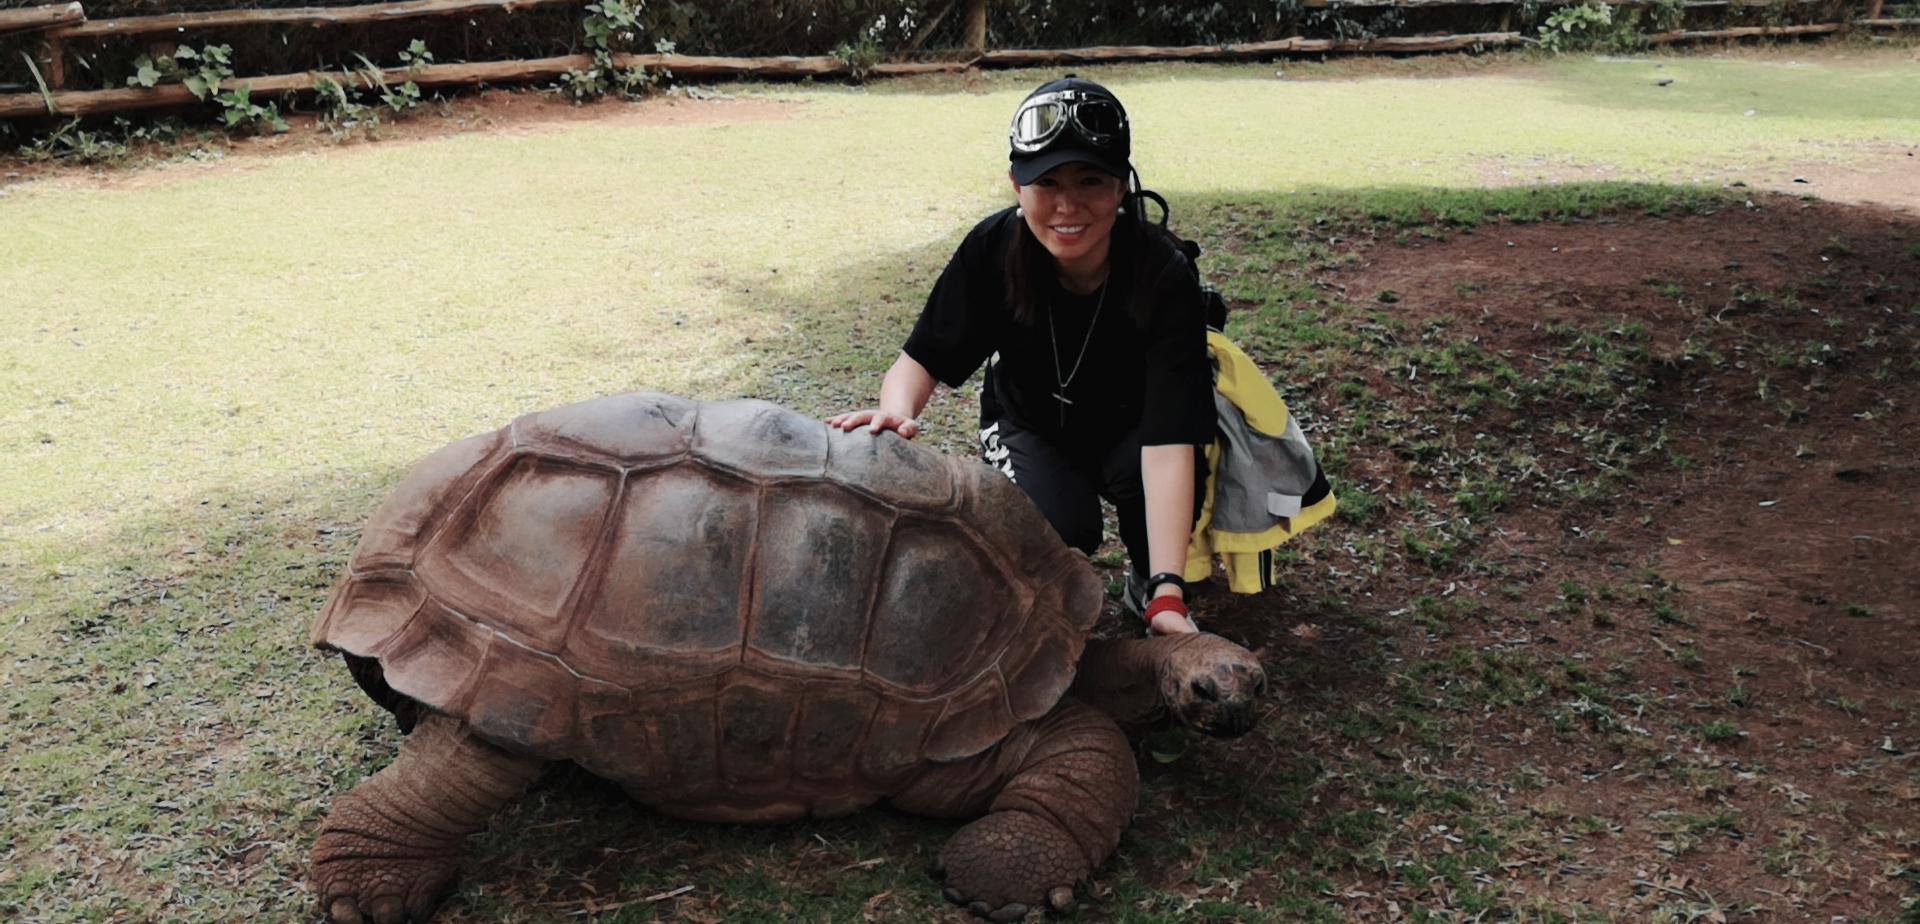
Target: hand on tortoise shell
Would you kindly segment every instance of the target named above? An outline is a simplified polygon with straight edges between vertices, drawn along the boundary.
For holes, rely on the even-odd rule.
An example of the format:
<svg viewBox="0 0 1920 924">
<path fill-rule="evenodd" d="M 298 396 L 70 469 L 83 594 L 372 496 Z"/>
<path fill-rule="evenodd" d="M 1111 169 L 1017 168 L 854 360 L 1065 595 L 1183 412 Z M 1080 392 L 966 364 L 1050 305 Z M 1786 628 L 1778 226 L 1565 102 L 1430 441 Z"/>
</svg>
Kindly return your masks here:
<svg viewBox="0 0 1920 924">
<path fill-rule="evenodd" d="M 877 409 L 868 409 L 837 415 L 824 421 L 828 426 L 850 432 L 864 424 L 870 434 L 876 434 L 884 430 L 891 430 L 904 438 L 911 439 L 919 433 L 920 424 L 909 416 L 892 413 Z"/>
</svg>

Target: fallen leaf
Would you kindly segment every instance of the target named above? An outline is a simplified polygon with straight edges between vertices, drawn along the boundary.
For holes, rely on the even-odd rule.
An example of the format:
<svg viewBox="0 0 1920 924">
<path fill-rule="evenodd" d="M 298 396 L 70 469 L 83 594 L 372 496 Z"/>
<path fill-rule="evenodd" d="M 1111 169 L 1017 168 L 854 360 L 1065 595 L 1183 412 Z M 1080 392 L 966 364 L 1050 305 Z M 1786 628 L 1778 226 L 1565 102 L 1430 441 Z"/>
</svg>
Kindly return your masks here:
<svg viewBox="0 0 1920 924">
<path fill-rule="evenodd" d="M 1313 624 L 1305 623 L 1296 626 L 1290 630 L 1290 634 L 1298 638 L 1309 641 L 1315 641 L 1323 637 L 1325 631 Z"/>
</svg>

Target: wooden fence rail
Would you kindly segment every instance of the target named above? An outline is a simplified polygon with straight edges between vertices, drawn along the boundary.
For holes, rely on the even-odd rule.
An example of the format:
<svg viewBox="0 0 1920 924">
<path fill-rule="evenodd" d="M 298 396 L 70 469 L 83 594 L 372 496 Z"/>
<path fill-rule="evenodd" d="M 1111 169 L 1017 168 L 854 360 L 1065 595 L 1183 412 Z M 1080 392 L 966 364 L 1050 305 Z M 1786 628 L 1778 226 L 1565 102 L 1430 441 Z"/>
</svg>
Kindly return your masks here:
<svg viewBox="0 0 1920 924">
<path fill-rule="evenodd" d="M 340 7 L 308 7 L 284 9 L 236 10 L 159 15 L 91 21 L 49 30 L 49 38 L 61 39 L 118 35 L 135 35 L 262 24 L 329 26 L 391 21 L 411 18 L 488 10 L 511 12 L 550 3 L 575 3 L 583 0 L 411 0 L 407 2 Z"/>
<path fill-rule="evenodd" d="M 551 3 L 576 3 L 582 0 L 410 0 L 352 7 L 245 10 L 151 16 L 86 22 L 80 2 L 0 12 L 0 30 L 40 29 L 49 37 L 44 78 L 50 93 L 0 94 L 0 119 L 37 115 L 74 115 L 195 104 L 196 98 L 182 86 L 74 91 L 64 89 L 63 42 L 67 39 L 146 34 L 270 23 L 330 26 L 489 10 L 513 11 Z M 1006 68 L 1158 60 L 1256 60 L 1304 54 L 1410 54 L 1511 46 L 1532 40 L 1521 33 L 1503 30 L 1489 33 L 1348 40 L 1295 38 L 1246 44 L 1170 47 L 1134 46 L 988 51 L 964 61 L 880 64 L 863 72 L 882 77 L 982 68 Z M 615 67 L 671 71 L 675 76 L 703 79 L 753 77 L 773 79 L 842 78 L 856 75 L 849 63 L 831 56 L 738 58 L 665 54 L 615 54 Z M 435 65 L 416 70 L 394 69 L 382 73 L 389 83 L 413 82 L 424 87 L 540 82 L 592 66 L 592 57 L 583 54 L 531 60 Z M 361 73 L 318 71 L 225 80 L 221 89 L 245 88 L 251 97 L 310 91 L 320 78 L 363 87 L 372 79 Z M 1647 36 L 1649 44 L 1662 45 L 1751 37 L 1826 34 L 1842 29 L 1842 22 L 1804 25 L 1668 32 Z M 1872 28 L 1901 28 L 1920 25 L 1920 20 L 1870 18 L 1853 21 Z M 1439 5 L 1443 0 L 1391 0 L 1394 5 Z M 1724 5 L 1728 0 L 1688 0 L 1688 6 Z M 1349 0 L 1346 5 L 1384 5 L 1388 0 Z M 1444 0 L 1445 4 L 1507 2 L 1511 0 Z M 1307 0 L 1308 5 L 1323 5 L 1333 0 Z M 1870 0 L 1875 15 L 1881 0 Z M 1650 0 L 1625 0 L 1625 6 Z"/>
<path fill-rule="evenodd" d="M 65 4 L 4 10 L 0 10 L 0 33 L 33 30 L 42 30 L 69 23 L 82 21 L 86 18 L 80 2 L 70 2 Z"/>
</svg>

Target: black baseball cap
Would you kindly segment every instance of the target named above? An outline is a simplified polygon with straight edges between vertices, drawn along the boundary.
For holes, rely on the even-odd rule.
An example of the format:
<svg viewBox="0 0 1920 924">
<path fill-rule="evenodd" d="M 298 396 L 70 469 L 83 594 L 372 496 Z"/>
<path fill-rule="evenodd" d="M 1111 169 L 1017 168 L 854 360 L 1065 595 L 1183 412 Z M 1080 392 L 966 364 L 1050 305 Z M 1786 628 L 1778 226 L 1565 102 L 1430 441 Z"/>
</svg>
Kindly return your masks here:
<svg viewBox="0 0 1920 924">
<path fill-rule="evenodd" d="M 1009 158 L 1014 181 L 1027 186 L 1062 163 L 1083 162 L 1126 181 L 1130 173 L 1130 125 L 1121 102 L 1102 85 L 1070 74 L 1037 87 L 1022 102 L 1009 129 Z M 1037 108 L 1051 106 L 1046 118 L 1032 118 Z M 1036 136 L 1042 139 L 1037 145 L 1031 142 Z"/>
</svg>

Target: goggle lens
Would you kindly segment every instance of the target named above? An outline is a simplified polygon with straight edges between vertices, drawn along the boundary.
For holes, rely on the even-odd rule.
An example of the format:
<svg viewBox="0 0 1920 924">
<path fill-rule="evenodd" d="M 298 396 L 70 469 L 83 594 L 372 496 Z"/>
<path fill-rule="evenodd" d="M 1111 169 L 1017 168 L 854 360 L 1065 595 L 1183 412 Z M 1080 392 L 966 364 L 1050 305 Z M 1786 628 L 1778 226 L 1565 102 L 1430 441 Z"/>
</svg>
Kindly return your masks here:
<svg viewBox="0 0 1920 924">
<path fill-rule="evenodd" d="M 1016 149 L 1026 152 L 1036 151 L 1046 146 L 1069 125 L 1073 125 L 1085 140 L 1096 145 L 1108 145 L 1127 128 L 1123 109 L 1111 101 L 1063 94 L 1054 98 L 1035 101 L 1020 109 L 1015 116 L 1009 134 Z"/>
<path fill-rule="evenodd" d="M 1015 139 L 1020 142 L 1029 144 L 1044 141 L 1059 131 L 1060 126 L 1066 115 L 1064 106 L 1057 102 L 1048 102 L 1026 108 L 1020 111 L 1016 117 L 1014 129 Z"/>
<path fill-rule="evenodd" d="M 1089 101 L 1078 106 L 1074 115 L 1083 133 L 1101 140 L 1118 133 L 1121 129 L 1124 119 L 1117 106 L 1101 101 Z"/>
</svg>

